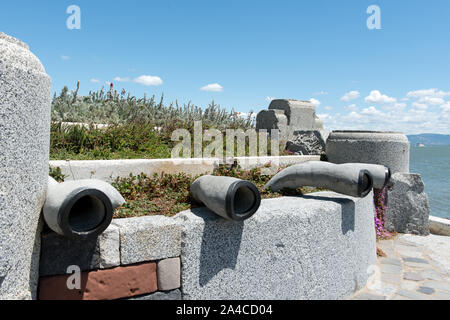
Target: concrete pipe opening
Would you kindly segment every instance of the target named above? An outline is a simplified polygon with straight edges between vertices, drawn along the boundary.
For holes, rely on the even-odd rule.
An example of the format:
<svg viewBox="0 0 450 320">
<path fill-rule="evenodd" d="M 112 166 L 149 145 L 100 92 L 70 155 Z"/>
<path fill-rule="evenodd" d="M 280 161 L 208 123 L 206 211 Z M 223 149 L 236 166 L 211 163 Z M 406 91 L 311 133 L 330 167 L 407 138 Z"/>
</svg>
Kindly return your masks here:
<svg viewBox="0 0 450 320">
<path fill-rule="evenodd" d="M 357 163 L 345 163 L 338 166 L 345 168 L 358 168 L 362 170 L 367 170 L 370 174 L 373 180 L 373 187 L 377 189 L 383 189 L 389 183 L 391 176 L 391 171 L 389 167 L 382 165 L 373 164 Z"/>
<path fill-rule="evenodd" d="M 361 170 L 360 175 L 360 180 L 359 184 L 361 187 L 358 193 L 360 197 L 364 197 L 368 195 L 371 191 L 373 187 L 373 179 L 369 171 L 365 170 Z"/>
<path fill-rule="evenodd" d="M 77 232 L 87 232 L 92 230 L 96 228 L 105 220 L 106 214 L 106 208 L 104 204 L 101 200 L 94 196 L 90 195 L 83 197 L 76 202 L 71 209 L 69 213 L 69 227 L 73 230 Z"/>
<path fill-rule="evenodd" d="M 216 214 L 226 219 L 236 221 L 243 221 L 250 218 L 258 209 L 261 203 L 261 197 L 258 189 L 251 182 L 231 177 L 205 175 L 195 180 L 191 186 L 191 195 L 196 202 L 204 205 Z"/>
<path fill-rule="evenodd" d="M 107 195 L 101 191 L 96 189 L 86 189 L 82 190 L 78 189 L 73 192 L 69 195 L 61 206 L 59 212 L 59 224 L 65 236 L 76 237 L 95 236 L 103 232 L 109 225 L 113 216 L 113 207 L 111 201 Z"/>
<path fill-rule="evenodd" d="M 259 191 L 253 184 L 247 181 L 238 181 L 229 187 L 227 198 L 227 214 L 229 218 L 236 221 L 240 221 L 245 220 L 251 217 L 258 209 L 260 205 L 261 199 Z"/>
<path fill-rule="evenodd" d="M 123 204 L 125 201 L 118 191 L 108 183 L 97 180 L 77 180 L 64 182 L 59 184 L 54 179 L 49 178 L 47 195 L 43 210 L 43 214 L 45 221 L 51 230 L 66 237 L 83 239 L 97 236 L 107 229 L 113 218 L 114 209 Z"/>
</svg>

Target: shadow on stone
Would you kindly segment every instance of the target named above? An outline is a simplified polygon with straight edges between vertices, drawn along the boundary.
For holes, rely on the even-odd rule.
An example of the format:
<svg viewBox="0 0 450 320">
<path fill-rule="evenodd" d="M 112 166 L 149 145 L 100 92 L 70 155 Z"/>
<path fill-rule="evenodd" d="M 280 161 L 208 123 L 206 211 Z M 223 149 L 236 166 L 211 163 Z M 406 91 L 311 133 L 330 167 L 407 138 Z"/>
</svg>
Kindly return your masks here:
<svg viewBox="0 0 450 320">
<path fill-rule="evenodd" d="M 200 261 L 200 269 L 199 282 L 201 287 L 207 285 L 210 280 L 221 271 L 225 269 L 234 269 L 236 265 L 241 244 L 244 222 L 240 222 L 228 221 L 217 216 L 209 210 L 205 211 L 205 208 L 191 209 L 193 213 L 204 220 L 204 226 L 202 238 Z"/>
<path fill-rule="evenodd" d="M 86 240 L 72 239 L 66 238 L 50 231 L 42 234 L 40 268 L 40 276 L 58 275 L 62 275 L 66 274 L 68 266 L 75 265 L 80 267 L 81 271 L 86 271 L 95 266 L 98 255 L 97 238 Z"/>
<path fill-rule="evenodd" d="M 32 299 L 35 300 L 37 299 L 37 292 L 39 280 L 39 268 L 41 248 L 41 233 L 43 229 L 44 223 L 41 215 L 39 219 L 37 228 L 35 234 L 35 239 L 32 254 L 31 264 L 30 268 L 29 283 L 31 294 Z"/>
<path fill-rule="evenodd" d="M 309 195 L 304 195 L 303 198 L 307 199 L 311 199 L 323 201 L 330 201 L 341 205 L 341 226 L 342 232 L 345 236 L 349 231 L 355 231 L 355 214 L 356 212 L 355 203 L 353 200 L 346 198 L 340 198 L 332 197 L 334 198 L 329 197 Z"/>
</svg>

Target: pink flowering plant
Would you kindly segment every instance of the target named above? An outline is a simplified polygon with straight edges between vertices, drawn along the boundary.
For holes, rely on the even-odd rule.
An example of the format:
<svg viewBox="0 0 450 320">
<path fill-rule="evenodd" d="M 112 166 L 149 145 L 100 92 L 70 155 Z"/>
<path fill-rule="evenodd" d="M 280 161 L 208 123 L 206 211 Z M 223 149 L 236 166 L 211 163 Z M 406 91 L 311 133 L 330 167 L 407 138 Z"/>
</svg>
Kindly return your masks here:
<svg viewBox="0 0 450 320">
<path fill-rule="evenodd" d="M 374 215 L 376 232 L 377 238 L 389 238 L 393 235 L 386 231 L 384 226 L 385 222 L 385 217 L 384 219 L 386 208 L 386 201 L 387 187 L 381 189 L 374 189 L 374 197 L 375 213 Z"/>
</svg>

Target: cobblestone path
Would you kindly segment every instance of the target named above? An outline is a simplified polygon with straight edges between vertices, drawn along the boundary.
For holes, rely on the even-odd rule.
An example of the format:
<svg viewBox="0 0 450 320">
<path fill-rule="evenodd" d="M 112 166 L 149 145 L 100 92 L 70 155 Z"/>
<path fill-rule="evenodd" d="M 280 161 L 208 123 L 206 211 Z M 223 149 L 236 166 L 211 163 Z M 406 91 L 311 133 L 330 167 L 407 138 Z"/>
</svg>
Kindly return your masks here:
<svg viewBox="0 0 450 320">
<path fill-rule="evenodd" d="M 379 257 L 377 266 L 373 268 L 375 273 L 366 287 L 355 294 L 349 299 L 363 300 L 450 300 L 450 237 L 433 235 L 425 237 L 401 234 L 392 239 L 379 241 L 377 245 L 386 255 L 386 257 Z"/>
</svg>

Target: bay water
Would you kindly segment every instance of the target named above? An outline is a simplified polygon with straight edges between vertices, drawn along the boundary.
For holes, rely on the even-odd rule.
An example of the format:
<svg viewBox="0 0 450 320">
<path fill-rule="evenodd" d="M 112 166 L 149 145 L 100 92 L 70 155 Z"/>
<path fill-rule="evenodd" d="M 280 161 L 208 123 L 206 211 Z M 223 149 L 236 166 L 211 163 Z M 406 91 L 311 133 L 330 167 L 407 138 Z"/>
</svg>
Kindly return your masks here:
<svg viewBox="0 0 450 320">
<path fill-rule="evenodd" d="M 425 191 L 429 198 L 431 215 L 443 218 L 450 218 L 450 146 L 429 146 L 421 147 L 411 146 L 410 157 L 410 173 L 420 173 L 425 185 Z"/>
</svg>

